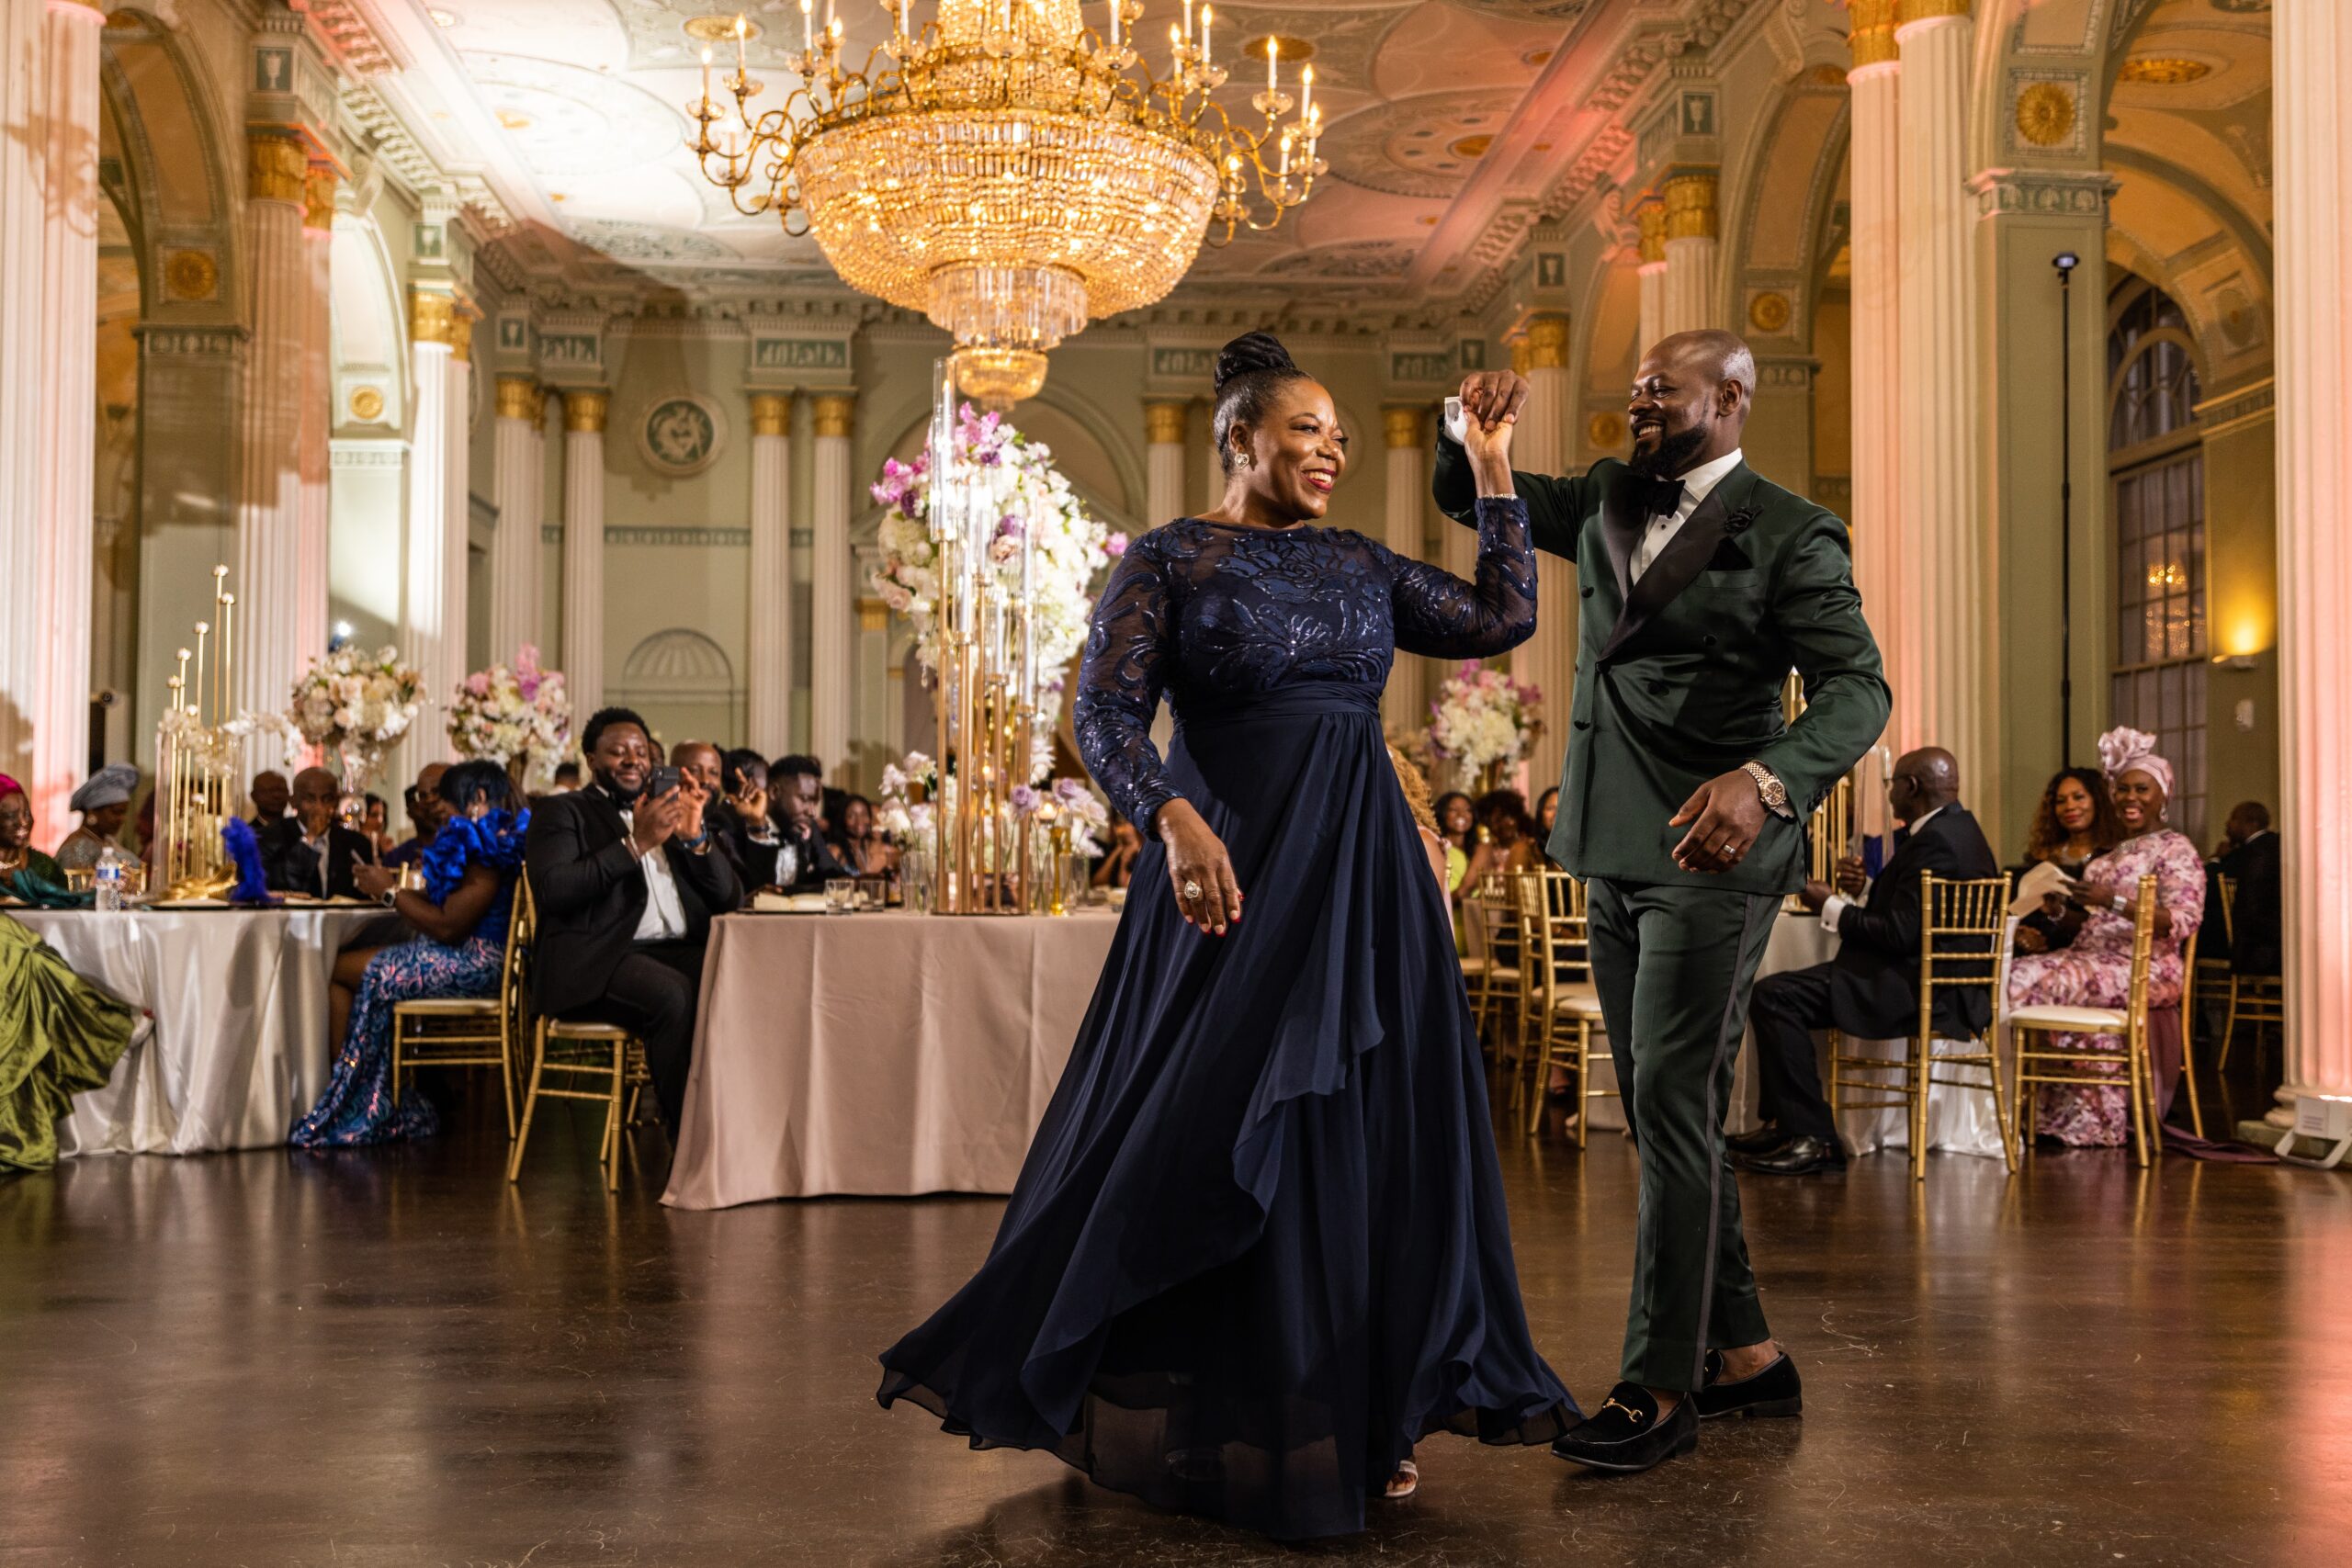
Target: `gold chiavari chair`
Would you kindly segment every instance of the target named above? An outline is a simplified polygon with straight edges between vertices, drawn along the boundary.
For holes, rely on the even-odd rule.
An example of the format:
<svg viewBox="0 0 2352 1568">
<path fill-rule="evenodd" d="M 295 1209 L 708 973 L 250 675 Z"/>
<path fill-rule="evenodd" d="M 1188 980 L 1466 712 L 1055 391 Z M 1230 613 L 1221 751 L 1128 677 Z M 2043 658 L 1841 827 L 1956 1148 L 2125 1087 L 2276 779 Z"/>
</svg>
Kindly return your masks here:
<svg viewBox="0 0 2352 1568">
<path fill-rule="evenodd" d="M 642 1043 L 630 1031 L 619 1025 L 541 1019 L 536 1021 L 529 1081 L 507 1171 L 510 1182 L 517 1181 L 537 1103 L 544 1098 L 582 1100 L 605 1103 L 607 1111 L 598 1156 L 609 1190 L 618 1190 L 620 1134 L 627 1119 L 622 1094 L 629 1088 L 632 1054 L 641 1060 Z M 526 951 L 535 930 L 536 917 L 526 875 L 518 879 L 514 916 Z"/>
<path fill-rule="evenodd" d="M 2152 1164 L 2153 1081 L 2147 1042 L 2148 994 L 2153 954 L 2157 878 L 2150 874 L 2139 882 L 2127 1004 L 2122 1009 L 2051 1004 L 2009 1008 L 2005 1020 L 2015 1042 L 2015 1065 L 2011 1077 L 2010 1120 L 2017 1128 L 2020 1151 L 2030 1147 L 2026 1096 L 2029 1084 L 2125 1088 L 2137 1143 L 2138 1164 Z M 2059 1032 L 2093 1035 L 2118 1041 L 2117 1048 L 2064 1050 L 2031 1043 L 2037 1034 Z M 2092 1070 L 2101 1066 L 2122 1068 L 2122 1077 Z"/>
<path fill-rule="evenodd" d="M 1464 928 L 1470 952 L 1463 960 L 1477 1029 L 1499 1057 L 1504 1048 L 1501 1025 L 1514 1017 L 1521 1005 L 1522 991 L 1518 908 L 1505 874 L 1490 873 L 1464 898 Z"/>
<path fill-rule="evenodd" d="M 2006 874 L 1996 878 L 1954 881 L 1924 874 L 1920 890 L 1920 958 L 1917 1021 L 1905 1055 L 1893 1058 L 1849 1054 L 1836 1031 L 1831 1035 L 1831 1102 L 1833 1111 L 1902 1108 L 1907 1115 L 1910 1173 L 1914 1181 L 1925 1179 L 1930 1091 L 1937 1084 L 1991 1095 L 2007 1168 L 2016 1168 L 2001 1081 L 1997 1045 L 2005 1002 L 2006 960 L 2013 929 L 2007 914 L 2011 881 Z M 1933 1009 L 1938 991 L 1970 987 L 1988 988 L 1992 1014 L 1974 1051 L 1937 1052 Z"/>
<path fill-rule="evenodd" d="M 1518 885 L 1525 919 L 1531 1043 L 1521 1049 L 1529 1068 L 1514 1084 L 1522 1089 L 1529 1105 L 1528 1134 L 1539 1132 L 1550 1071 L 1555 1062 L 1568 1068 L 1576 1097 L 1575 1140 L 1579 1150 L 1586 1145 L 1592 1100 L 1619 1092 L 1594 1087 L 1591 1072 L 1593 1033 L 1604 1028 L 1597 988 L 1592 982 L 1584 885 L 1566 872 L 1547 869 L 1522 874 Z"/>
<path fill-rule="evenodd" d="M 391 1089 L 397 1105 L 406 1076 L 418 1066 L 498 1066 L 508 1138 L 515 1138 L 517 1078 L 520 1044 L 527 1031 L 527 998 L 523 978 L 525 947 L 519 914 L 510 911 L 497 996 L 487 998 L 419 998 L 397 1003 L 393 1013 Z M 522 898 L 519 879 L 514 901 L 518 909 Z"/>
<path fill-rule="evenodd" d="M 2252 1023 L 2256 1030 L 2257 1053 L 2263 1027 L 2274 1024 L 2284 1030 L 2283 980 L 2280 976 L 2238 976 L 2231 966 L 2229 957 L 2234 951 L 2233 921 L 2235 878 L 2219 878 L 2225 941 L 2225 954 L 2218 963 L 2227 985 L 2223 1033 L 2217 1059 L 2217 1071 L 2226 1068 L 2236 1029 L 2241 1022 Z M 2257 1055 L 2257 1070 L 2262 1058 Z"/>
<path fill-rule="evenodd" d="M 2219 910 L 2209 904 L 2199 927 L 2199 935 L 2218 926 L 2222 937 L 2217 950 L 2210 947 L 2185 968 L 2182 1012 L 2184 1034 L 2193 1034 L 2199 1019 L 2192 1003 L 2196 995 L 2226 997 L 2231 975 L 2231 954 L 2233 950 L 2233 879 L 2218 877 Z"/>
<path fill-rule="evenodd" d="M 2181 1085 L 2188 1098 L 2193 1133 L 2199 1138 L 2203 1137 L 2201 1113 L 2195 1071 L 2195 1005 L 2199 961 L 2198 952 L 2202 925 L 2190 932 L 2183 951 L 2183 987 L 2179 1004 L 2179 1032 L 2181 1047 Z"/>
</svg>

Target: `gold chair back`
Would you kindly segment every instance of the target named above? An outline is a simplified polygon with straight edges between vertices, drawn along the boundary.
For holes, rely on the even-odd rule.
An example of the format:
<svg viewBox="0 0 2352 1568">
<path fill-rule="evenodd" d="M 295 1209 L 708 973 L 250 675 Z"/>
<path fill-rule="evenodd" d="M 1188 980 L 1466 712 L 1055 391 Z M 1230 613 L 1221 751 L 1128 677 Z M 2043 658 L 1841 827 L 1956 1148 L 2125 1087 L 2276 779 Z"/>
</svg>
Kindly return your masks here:
<svg viewBox="0 0 2352 1568">
<path fill-rule="evenodd" d="M 2153 1139 L 2158 1135 L 2147 1029 L 2158 892 L 2158 878 L 2153 873 L 2141 878 L 2137 886 L 2131 965 L 2125 1007 L 2108 1010 L 2111 1017 L 2120 1012 L 2120 1027 L 2093 1030 L 2069 1020 L 2046 1021 L 2033 1017 L 2037 1008 L 2010 1009 L 2007 1021 L 2017 1043 L 2011 1080 L 2011 1113 L 2020 1151 L 2031 1145 L 2026 1091 L 2029 1085 L 2124 1088 L 2142 1166 L 2152 1163 Z M 2113 1048 L 2089 1046 L 2065 1050 L 2031 1044 L 2033 1035 L 2064 1032 L 2093 1040 L 2115 1040 Z M 2122 1080 L 2096 1069 L 2121 1067 Z"/>
<path fill-rule="evenodd" d="M 2283 981 L 2279 976 L 2238 975 L 2234 967 L 2234 900 L 2236 879 L 2225 876 L 2218 878 L 2224 938 L 2223 952 L 2219 958 L 2207 961 L 2216 983 L 2227 987 L 2222 1039 L 2217 1057 L 2217 1070 L 2225 1069 L 2239 1024 L 2250 1023 L 2256 1026 L 2257 1054 L 2260 1050 L 2264 1025 L 2284 1025 Z M 2189 1004 L 2186 998 L 2183 1004 L 2185 1035 Z"/>
<path fill-rule="evenodd" d="M 634 1108 L 632 1068 L 641 1074 L 642 1044 L 629 1030 L 615 1025 L 537 1018 L 533 1021 L 529 1077 L 507 1169 L 510 1184 L 517 1180 L 538 1103 L 545 1099 L 582 1100 L 605 1104 L 606 1115 L 598 1156 L 609 1189 L 617 1190 L 621 1129 Z M 514 922 L 510 929 L 509 972 L 526 997 L 536 938 L 537 908 L 526 873 L 518 876 Z"/>
<path fill-rule="evenodd" d="M 1539 1133 L 1551 1069 L 1556 1065 L 1567 1071 L 1577 1102 L 1575 1135 L 1579 1149 L 1586 1145 L 1590 1100 L 1617 1092 L 1594 1087 L 1590 1077 L 1591 1036 L 1601 1028 L 1597 991 L 1592 983 L 1586 885 L 1566 872 L 1547 868 L 1522 874 L 1519 895 L 1526 935 L 1528 1000 L 1523 1013 L 1531 1042 L 1521 1054 L 1522 1073 L 1514 1075 L 1513 1109 L 1523 1100 L 1527 1107 L 1527 1133 Z"/>
</svg>

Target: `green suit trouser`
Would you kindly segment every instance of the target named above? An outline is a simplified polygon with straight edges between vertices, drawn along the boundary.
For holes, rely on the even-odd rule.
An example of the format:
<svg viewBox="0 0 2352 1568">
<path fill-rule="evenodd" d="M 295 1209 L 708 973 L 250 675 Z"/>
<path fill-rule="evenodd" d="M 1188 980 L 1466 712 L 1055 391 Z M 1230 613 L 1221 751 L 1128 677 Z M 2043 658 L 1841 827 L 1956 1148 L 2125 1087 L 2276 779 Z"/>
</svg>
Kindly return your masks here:
<svg viewBox="0 0 2352 1568">
<path fill-rule="evenodd" d="M 1770 1337 L 1745 1247 L 1737 1186 L 1727 1163 L 1723 1127 L 1752 984 L 1781 900 L 1777 896 L 1596 878 L 1589 883 L 1589 937 L 1591 964 L 1628 1122 L 1636 1141 L 1640 1170 L 1636 1248 L 1622 1375 L 1628 1382 L 1663 1390 L 1695 1391 L 1702 1385 L 1704 1350 L 1760 1343 Z"/>
</svg>

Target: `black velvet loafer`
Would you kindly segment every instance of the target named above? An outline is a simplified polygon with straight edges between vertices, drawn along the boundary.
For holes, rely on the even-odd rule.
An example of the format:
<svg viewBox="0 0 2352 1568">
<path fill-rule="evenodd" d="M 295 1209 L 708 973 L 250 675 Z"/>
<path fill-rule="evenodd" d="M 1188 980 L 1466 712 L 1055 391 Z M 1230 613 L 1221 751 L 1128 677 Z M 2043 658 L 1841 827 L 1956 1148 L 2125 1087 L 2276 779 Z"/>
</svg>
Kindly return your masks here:
<svg viewBox="0 0 2352 1568">
<path fill-rule="evenodd" d="M 1554 1441 L 1550 1449 L 1555 1456 L 1587 1467 L 1616 1472 L 1635 1472 L 1648 1470 L 1668 1459 L 1694 1450 L 1698 1440 L 1698 1418 L 1695 1395 L 1686 1395 L 1662 1419 L 1654 1396 L 1638 1385 L 1621 1382 L 1593 1416 Z"/>
<path fill-rule="evenodd" d="M 1792 1360 L 1785 1352 L 1753 1375 L 1730 1382 L 1722 1380 L 1724 1362 L 1721 1353 L 1709 1349 L 1704 1359 L 1704 1386 L 1691 1399 L 1702 1420 L 1735 1416 L 1746 1417 L 1788 1417 L 1802 1415 L 1802 1382 Z"/>
</svg>

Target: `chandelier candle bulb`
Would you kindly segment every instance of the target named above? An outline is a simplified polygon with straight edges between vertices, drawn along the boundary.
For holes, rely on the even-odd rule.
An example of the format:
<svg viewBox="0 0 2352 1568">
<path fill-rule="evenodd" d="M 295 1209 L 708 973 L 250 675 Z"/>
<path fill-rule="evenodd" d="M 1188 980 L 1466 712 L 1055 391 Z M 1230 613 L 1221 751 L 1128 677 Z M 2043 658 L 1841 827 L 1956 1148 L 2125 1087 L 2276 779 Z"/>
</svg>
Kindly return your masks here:
<svg viewBox="0 0 2352 1568">
<path fill-rule="evenodd" d="M 1204 6 L 1201 15 L 1200 48 L 1202 67 L 1205 72 L 1212 63 L 1210 40 L 1211 28 L 1213 20 L 1213 6 Z"/>
<path fill-rule="evenodd" d="M 1266 46 L 1268 65 L 1267 90 L 1270 99 L 1276 95 L 1278 87 L 1278 63 L 1280 48 L 1279 39 L 1270 34 Z"/>
<path fill-rule="evenodd" d="M 1193 0 L 1184 0 L 1182 28 L 1183 39 L 1189 43 L 1193 36 Z"/>
<path fill-rule="evenodd" d="M 1303 69 L 1301 79 L 1302 90 L 1300 110 L 1302 122 L 1312 121 L 1312 91 L 1314 77 L 1314 68 L 1309 64 Z"/>
<path fill-rule="evenodd" d="M 1109 7 L 1109 37 L 1112 47 L 1115 51 L 1122 47 L 1121 28 L 1125 0 L 1111 0 Z"/>
<path fill-rule="evenodd" d="M 804 54 L 813 54 L 815 50 L 815 39 L 812 0 L 799 0 L 799 8 L 804 21 Z"/>
</svg>

